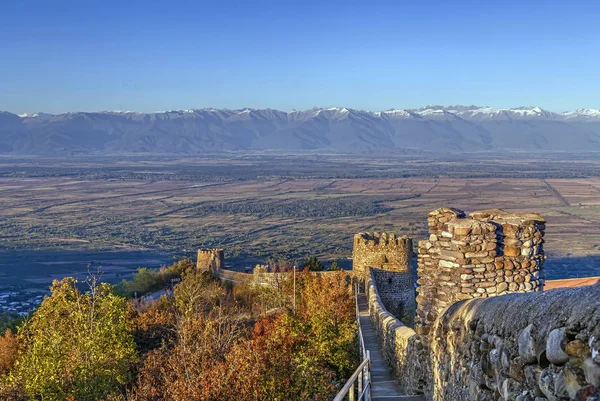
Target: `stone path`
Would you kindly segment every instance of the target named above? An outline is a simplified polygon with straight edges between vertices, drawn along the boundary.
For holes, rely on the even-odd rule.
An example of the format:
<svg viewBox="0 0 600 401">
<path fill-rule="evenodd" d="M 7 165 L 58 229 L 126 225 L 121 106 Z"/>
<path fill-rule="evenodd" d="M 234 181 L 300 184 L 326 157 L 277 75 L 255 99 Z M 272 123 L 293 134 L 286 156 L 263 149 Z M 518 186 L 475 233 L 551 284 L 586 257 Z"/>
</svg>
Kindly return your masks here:
<svg viewBox="0 0 600 401">
<path fill-rule="evenodd" d="M 399 401 L 423 401 L 422 397 L 418 396 L 410 396 L 402 395 L 397 383 L 391 373 L 389 366 L 385 360 L 378 341 L 375 329 L 370 319 L 366 296 L 363 294 L 358 296 L 359 313 L 359 317 L 365 343 L 366 349 L 370 351 L 371 359 L 371 371 L 372 387 L 371 396 L 372 400 Z"/>
</svg>

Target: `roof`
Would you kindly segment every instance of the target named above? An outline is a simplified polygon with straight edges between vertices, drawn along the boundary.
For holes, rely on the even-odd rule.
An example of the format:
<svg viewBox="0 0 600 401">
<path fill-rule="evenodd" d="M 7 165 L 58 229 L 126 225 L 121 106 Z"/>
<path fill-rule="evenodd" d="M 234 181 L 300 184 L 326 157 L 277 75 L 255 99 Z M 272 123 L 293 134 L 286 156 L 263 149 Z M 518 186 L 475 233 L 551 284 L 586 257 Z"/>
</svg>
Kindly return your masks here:
<svg viewBox="0 0 600 401">
<path fill-rule="evenodd" d="M 584 278 L 578 278 L 555 280 L 546 280 L 544 286 L 544 290 L 548 290 L 558 288 L 572 288 L 586 286 L 594 285 L 600 283 L 600 277 L 586 277 Z"/>
</svg>

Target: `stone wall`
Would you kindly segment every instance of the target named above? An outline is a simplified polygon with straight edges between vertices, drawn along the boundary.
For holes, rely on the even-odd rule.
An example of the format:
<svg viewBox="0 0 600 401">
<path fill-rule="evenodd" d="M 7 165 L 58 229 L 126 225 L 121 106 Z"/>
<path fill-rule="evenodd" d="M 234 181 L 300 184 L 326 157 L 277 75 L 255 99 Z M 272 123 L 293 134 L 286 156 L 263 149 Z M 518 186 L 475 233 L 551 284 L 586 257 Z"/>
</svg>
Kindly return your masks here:
<svg viewBox="0 0 600 401">
<path fill-rule="evenodd" d="M 406 236 L 399 237 L 392 233 L 376 233 L 359 233 L 354 236 L 353 251 L 353 271 L 358 274 L 362 274 L 367 279 L 369 268 L 374 267 L 383 270 L 405 272 L 410 271 L 410 261 L 413 253 L 412 248 L 412 240 Z"/>
<path fill-rule="evenodd" d="M 216 275 L 219 269 L 224 268 L 224 249 L 198 249 L 196 268 L 201 271 L 210 271 Z"/>
<path fill-rule="evenodd" d="M 600 400 L 600 289 L 599 285 L 569 289 L 556 289 L 551 291 L 525 294 L 512 294 L 494 298 L 469 300 L 452 305 L 437 321 L 431 337 L 431 369 L 433 376 L 426 389 L 426 398 L 434 401 L 451 400 L 512 400 L 521 401 Z"/>
<path fill-rule="evenodd" d="M 543 263 L 545 258 L 543 248 L 543 239 L 546 221 L 538 213 L 527 213 L 515 214 L 496 209 L 471 213 L 468 217 L 460 209 L 442 208 L 429 213 L 428 220 L 430 237 L 426 240 L 418 241 L 418 287 L 416 326 L 416 331 L 421 334 L 428 334 L 433 324 L 443 310 L 457 301 L 475 298 L 485 298 L 515 292 L 541 291 L 543 287 Z"/>
<path fill-rule="evenodd" d="M 411 260 L 413 255 L 412 246 L 412 240 L 406 236 L 399 237 L 392 233 L 379 233 L 359 233 L 354 236 L 353 253 L 353 272 L 363 280 L 371 277 L 370 271 L 375 270 L 374 279 L 377 283 L 379 294 L 388 311 L 398 318 L 402 318 L 406 314 L 413 316 L 416 308 L 413 269 L 411 269 Z"/>
<path fill-rule="evenodd" d="M 372 279 L 374 280 L 378 289 L 378 294 L 386 309 L 396 317 L 401 319 L 405 317 L 410 317 L 411 321 L 413 319 L 416 307 L 413 273 L 410 271 L 406 272 L 390 271 L 373 268 L 370 269 Z"/>
<path fill-rule="evenodd" d="M 429 360 L 428 353 L 421 340 L 421 336 L 417 335 L 414 330 L 406 326 L 387 310 L 378 292 L 378 287 L 375 281 L 376 269 L 370 269 L 370 275 L 366 283 L 365 287 L 370 316 L 378 335 L 378 339 L 382 347 L 382 351 L 402 389 L 407 394 L 419 394 L 423 392 L 428 376 L 428 366 Z"/>
<path fill-rule="evenodd" d="M 221 280 L 238 284 L 244 283 L 256 285 L 260 285 L 278 287 L 282 284 L 285 279 L 289 277 L 290 272 L 272 272 L 267 265 L 258 264 L 254 269 L 253 273 L 240 272 L 231 270 L 224 269 L 224 251 L 221 249 L 199 249 L 196 268 L 202 271 L 210 271 Z M 313 272 L 316 274 L 326 274 L 334 272 L 324 271 L 322 272 Z"/>
</svg>

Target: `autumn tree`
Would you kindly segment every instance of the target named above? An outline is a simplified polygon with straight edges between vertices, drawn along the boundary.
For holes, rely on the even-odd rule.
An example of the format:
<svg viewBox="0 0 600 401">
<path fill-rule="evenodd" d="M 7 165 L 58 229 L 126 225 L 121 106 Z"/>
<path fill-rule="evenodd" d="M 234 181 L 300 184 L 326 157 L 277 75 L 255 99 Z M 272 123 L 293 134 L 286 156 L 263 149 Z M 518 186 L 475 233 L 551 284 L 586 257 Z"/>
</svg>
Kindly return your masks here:
<svg viewBox="0 0 600 401">
<path fill-rule="evenodd" d="M 0 336 L 0 376 L 7 374 L 12 368 L 16 360 L 19 347 L 19 339 L 16 334 L 11 331 L 10 329 L 6 329 L 4 336 Z"/>
<path fill-rule="evenodd" d="M 266 318 L 257 323 L 251 341 L 239 343 L 227 357 L 227 361 L 218 365 L 214 370 L 213 377 L 219 377 L 219 383 L 214 384 L 206 390 L 206 400 L 271 401 L 287 401 L 304 400 L 323 401 L 332 399 L 338 389 L 334 380 L 335 372 L 327 368 L 324 361 L 308 346 L 307 333 L 295 332 L 289 321 L 290 315 L 284 314 L 274 318 Z"/>
<path fill-rule="evenodd" d="M 128 330 L 125 299 L 113 294 L 109 285 L 99 284 L 97 278 L 93 277 L 89 283 L 89 290 L 86 294 L 79 291 L 75 280 L 71 278 L 53 282 L 50 296 L 45 298 L 31 319 L 18 331 L 22 341 L 22 351 L 17 359 L 12 373 L 13 381 L 22 383 L 29 397 L 36 399 L 51 400 L 75 399 L 80 400 L 97 400 L 122 390 L 130 378 L 130 367 L 136 358 L 135 345 L 132 337 Z"/>
<path fill-rule="evenodd" d="M 210 311 L 213 307 L 218 306 L 226 295 L 226 291 L 212 275 L 210 272 L 206 272 L 195 269 L 191 269 L 183 273 L 181 282 L 174 287 L 175 302 L 178 312 L 183 316 L 188 317 L 192 317 L 202 313 Z"/>
<path fill-rule="evenodd" d="M 297 324 L 297 329 L 310 333 L 308 347 L 316 352 L 319 360 L 327 361 L 327 365 L 336 373 L 336 377 L 341 380 L 351 376 L 356 366 L 358 358 L 357 349 L 357 329 L 355 305 L 351 289 L 351 284 L 345 272 L 340 272 L 323 275 L 304 274 L 300 276 L 300 287 Z"/>
</svg>

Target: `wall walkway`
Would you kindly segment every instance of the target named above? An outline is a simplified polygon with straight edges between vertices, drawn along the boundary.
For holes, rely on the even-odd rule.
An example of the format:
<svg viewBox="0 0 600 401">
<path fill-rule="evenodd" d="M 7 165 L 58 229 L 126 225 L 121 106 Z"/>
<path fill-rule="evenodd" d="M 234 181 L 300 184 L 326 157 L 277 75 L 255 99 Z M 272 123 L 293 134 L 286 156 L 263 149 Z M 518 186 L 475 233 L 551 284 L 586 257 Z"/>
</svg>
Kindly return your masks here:
<svg viewBox="0 0 600 401">
<path fill-rule="evenodd" d="M 371 374 L 372 386 L 371 397 L 373 401 L 382 400 L 393 401 L 397 400 L 414 401 L 420 401 L 423 399 L 418 396 L 409 396 L 403 395 L 397 381 L 394 377 L 391 371 L 390 366 L 384 356 L 382 348 L 377 339 L 377 333 L 370 317 L 368 304 L 366 296 L 361 294 L 358 298 L 359 313 L 359 317 L 366 349 L 370 350 L 371 362 Z"/>
</svg>

